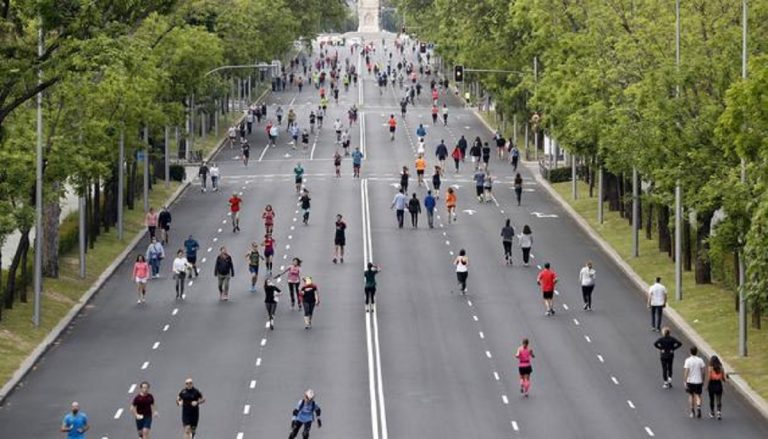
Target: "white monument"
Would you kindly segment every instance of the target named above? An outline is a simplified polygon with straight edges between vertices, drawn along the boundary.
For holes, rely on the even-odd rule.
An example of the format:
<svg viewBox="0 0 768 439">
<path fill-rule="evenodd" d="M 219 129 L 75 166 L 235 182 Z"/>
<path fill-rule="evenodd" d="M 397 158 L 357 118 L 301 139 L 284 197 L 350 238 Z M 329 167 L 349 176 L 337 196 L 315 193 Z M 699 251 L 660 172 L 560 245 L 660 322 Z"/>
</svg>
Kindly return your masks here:
<svg viewBox="0 0 768 439">
<path fill-rule="evenodd" d="M 376 33 L 380 32 L 380 0 L 358 0 L 358 4 L 359 26 L 358 31 L 362 33 Z"/>
</svg>

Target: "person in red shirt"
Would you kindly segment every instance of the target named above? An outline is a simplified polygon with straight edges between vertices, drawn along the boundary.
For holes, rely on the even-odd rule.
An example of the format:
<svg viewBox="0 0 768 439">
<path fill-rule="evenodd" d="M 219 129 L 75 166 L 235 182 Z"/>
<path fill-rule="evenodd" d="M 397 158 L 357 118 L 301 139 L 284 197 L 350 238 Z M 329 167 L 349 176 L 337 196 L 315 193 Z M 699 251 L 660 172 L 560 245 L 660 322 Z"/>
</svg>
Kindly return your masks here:
<svg viewBox="0 0 768 439">
<path fill-rule="evenodd" d="M 232 219 L 233 233 L 240 232 L 239 223 L 239 216 L 240 206 L 242 199 L 238 197 L 237 193 L 233 193 L 232 197 L 229 199 L 230 209 Z"/>
<path fill-rule="evenodd" d="M 550 265 L 548 262 L 544 264 L 544 269 L 539 272 L 537 279 L 537 283 L 541 289 L 546 310 L 545 315 L 550 316 L 555 314 L 555 311 L 553 307 L 553 301 L 555 286 L 558 280 L 556 273 L 550 269 Z"/>
</svg>

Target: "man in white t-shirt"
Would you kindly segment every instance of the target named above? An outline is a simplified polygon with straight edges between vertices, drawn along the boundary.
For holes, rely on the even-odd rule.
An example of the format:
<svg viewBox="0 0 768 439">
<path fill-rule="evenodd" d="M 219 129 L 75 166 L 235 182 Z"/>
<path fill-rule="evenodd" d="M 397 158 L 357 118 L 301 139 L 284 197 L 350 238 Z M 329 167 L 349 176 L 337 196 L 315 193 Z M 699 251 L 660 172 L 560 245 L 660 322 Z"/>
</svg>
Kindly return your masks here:
<svg viewBox="0 0 768 439">
<path fill-rule="evenodd" d="M 661 278 L 657 277 L 655 283 L 649 287 L 647 305 L 651 312 L 651 330 L 655 332 L 660 332 L 662 315 L 663 308 L 666 306 L 667 300 L 667 289 L 660 283 Z"/>
<path fill-rule="evenodd" d="M 592 262 L 588 261 L 586 265 L 580 270 L 579 277 L 581 287 L 584 304 L 583 310 L 592 311 L 592 294 L 595 284 L 595 277 L 596 273 L 592 266 Z"/>
<path fill-rule="evenodd" d="M 696 417 L 701 418 L 701 396 L 705 374 L 707 367 L 703 359 L 698 356 L 698 351 L 696 346 L 690 347 L 690 356 L 684 361 L 684 376 L 686 392 L 689 396 L 690 414 L 690 418 Z"/>
</svg>

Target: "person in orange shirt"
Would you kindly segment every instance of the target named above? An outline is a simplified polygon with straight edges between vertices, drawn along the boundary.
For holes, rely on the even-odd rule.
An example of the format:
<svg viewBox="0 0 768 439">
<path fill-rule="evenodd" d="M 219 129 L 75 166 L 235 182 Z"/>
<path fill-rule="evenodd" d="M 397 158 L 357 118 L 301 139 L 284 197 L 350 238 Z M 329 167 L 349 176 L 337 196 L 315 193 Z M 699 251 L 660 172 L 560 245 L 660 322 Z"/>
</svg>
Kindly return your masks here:
<svg viewBox="0 0 768 439">
<path fill-rule="evenodd" d="M 426 162 L 423 155 L 419 155 L 415 161 L 415 168 L 417 172 L 418 184 L 420 186 L 424 184 L 423 177 L 425 172 L 426 166 Z"/>
<path fill-rule="evenodd" d="M 447 190 L 446 201 L 446 205 L 448 213 L 448 223 L 455 222 L 456 218 L 455 208 L 456 210 L 457 197 L 453 188 L 449 187 Z"/>
<path fill-rule="evenodd" d="M 390 135 L 391 140 L 394 141 L 396 128 L 397 124 L 396 120 L 393 114 L 391 114 L 388 123 Z"/>
</svg>

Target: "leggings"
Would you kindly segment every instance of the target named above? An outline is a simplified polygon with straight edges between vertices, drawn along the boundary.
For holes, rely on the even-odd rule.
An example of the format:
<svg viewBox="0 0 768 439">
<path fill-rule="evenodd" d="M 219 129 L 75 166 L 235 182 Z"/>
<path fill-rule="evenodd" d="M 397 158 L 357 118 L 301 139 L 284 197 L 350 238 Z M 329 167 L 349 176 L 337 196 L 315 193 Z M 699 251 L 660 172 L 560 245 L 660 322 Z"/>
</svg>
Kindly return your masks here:
<svg viewBox="0 0 768 439">
<path fill-rule="evenodd" d="M 302 427 L 304 427 L 304 429 L 301 436 L 305 439 L 309 438 L 310 430 L 313 422 L 301 422 L 294 419 L 291 426 L 291 432 L 288 439 L 293 439 L 297 437 L 298 434 Z"/>
<path fill-rule="evenodd" d="M 374 287 L 365 287 L 364 292 L 365 290 L 365 304 L 367 305 L 376 303 L 375 302 L 375 298 L 376 288 Z"/>
<path fill-rule="evenodd" d="M 301 304 L 301 301 L 299 293 L 299 283 L 289 282 L 288 284 L 289 288 L 289 292 L 291 300 L 291 306 L 295 305 L 297 299 Z"/>
<path fill-rule="evenodd" d="M 592 300 L 592 294 L 594 287 L 594 285 L 590 285 L 588 286 L 582 285 L 581 289 L 582 289 L 583 300 L 585 304 L 586 305 L 591 308 Z"/>
<path fill-rule="evenodd" d="M 466 291 L 466 287 L 468 275 L 468 274 L 467 270 L 463 272 L 456 272 L 458 282 L 461 288 L 462 292 Z"/>
<path fill-rule="evenodd" d="M 276 310 L 277 303 L 273 302 L 271 303 L 265 303 L 265 304 L 269 319 L 272 320 L 274 317 Z"/>
<path fill-rule="evenodd" d="M 413 227 L 417 227 L 418 225 L 418 212 L 410 212 L 412 225 Z"/>
<path fill-rule="evenodd" d="M 671 380 L 673 372 L 673 366 L 674 356 L 662 356 L 661 359 L 662 371 L 663 379 L 666 383 L 666 381 Z"/>
<path fill-rule="evenodd" d="M 709 397 L 710 412 L 715 412 L 715 407 L 719 413 L 722 407 L 722 401 L 723 387 L 721 381 L 710 381 L 707 388 Z"/>
<path fill-rule="evenodd" d="M 523 261 L 525 264 L 529 263 L 531 247 L 523 247 L 522 249 Z"/>
<path fill-rule="evenodd" d="M 456 172 L 459 172 L 459 165 L 460 159 L 456 158 L 454 158 L 455 168 Z"/>
<path fill-rule="evenodd" d="M 184 293 L 184 285 L 186 276 L 186 272 L 178 272 L 180 273 L 175 273 L 174 277 L 176 282 L 175 286 L 176 294 L 177 297 L 181 297 Z"/>
<path fill-rule="evenodd" d="M 503 242 L 504 254 L 506 260 L 507 260 L 511 259 L 512 255 L 511 253 L 512 249 L 512 241 L 508 241 L 504 240 Z"/>
</svg>

